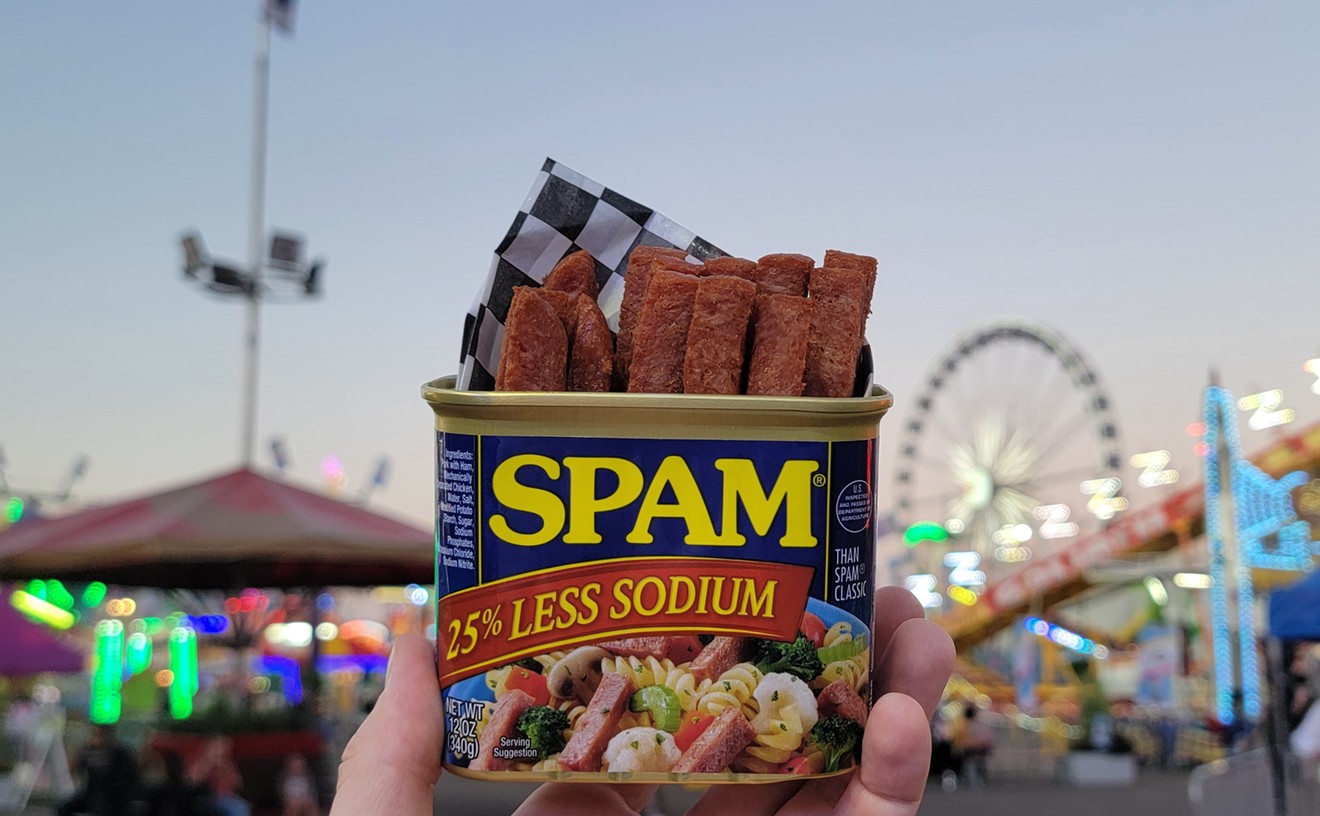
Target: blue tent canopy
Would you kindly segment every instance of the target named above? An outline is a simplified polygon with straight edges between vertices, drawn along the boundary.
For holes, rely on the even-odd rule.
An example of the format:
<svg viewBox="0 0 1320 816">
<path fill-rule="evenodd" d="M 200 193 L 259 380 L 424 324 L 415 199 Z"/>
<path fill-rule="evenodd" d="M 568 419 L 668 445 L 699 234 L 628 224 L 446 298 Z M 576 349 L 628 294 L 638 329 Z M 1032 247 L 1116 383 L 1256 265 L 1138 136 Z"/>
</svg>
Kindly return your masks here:
<svg viewBox="0 0 1320 816">
<path fill-rule="evenodd" d="M 1272 593 L 1269 600 L 1269 626 L 1271 635 L 1282 640 L 1320 640 L 1320 571 L 1317 571 L 1290 587 Z"/>
</svg>

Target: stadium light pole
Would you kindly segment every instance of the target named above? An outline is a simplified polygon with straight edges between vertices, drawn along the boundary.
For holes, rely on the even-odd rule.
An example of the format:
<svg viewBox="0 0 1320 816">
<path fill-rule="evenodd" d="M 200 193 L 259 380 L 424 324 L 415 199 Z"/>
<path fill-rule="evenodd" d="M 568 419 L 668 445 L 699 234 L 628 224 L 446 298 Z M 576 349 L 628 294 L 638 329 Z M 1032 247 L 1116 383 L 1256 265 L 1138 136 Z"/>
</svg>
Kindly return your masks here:
<svg viewBox="0 0 1320 816">
<path fill-rule="evenodd" d="M 261 308 L 262 300 L 279 293 L 277 285 L 307 298 L 320 294 L 320 274 L 324 264 L 320 259 L 306 266 L 301 259 L 302 242 L 299 237 L 282 233 L 272 235 L 268 257 L 266 253 L 264 201 L 265 190 L 270 48 L 272 16 L 283 32 L 291 31 L 292 0 L 266 0 L 257 21 L 254 61 L 253 103 L 246 267 L 214 262 L 207 254 L 200 237 L 195 231 L 181 236 L 185 275 L 202 283 L 212 292 L 224 296 L 241 297 L 245 303 L 244 365 L 241 404 L 240 454 L 242 467 L 251 467 L 254 460 L 257 426 Z M 274 273 L 269 279 L 262 273 L 267 267 Z"/>
<path fill-rule="evenodd" d="M 263 234 L 264 228 L 265 161 L 266 157 L 270 42 L 270 15 L 264 10 L 258 16 L 254 65 L 254 92 L 248 234 L 248 268 L 252 279 L 247 296 L 246 310 L 245 367 L 243 397 L 242 466 L 251 467 L 254 455 L 258 377 L 258 360 L 260 329 L 260 296 Z"/>
</svg>

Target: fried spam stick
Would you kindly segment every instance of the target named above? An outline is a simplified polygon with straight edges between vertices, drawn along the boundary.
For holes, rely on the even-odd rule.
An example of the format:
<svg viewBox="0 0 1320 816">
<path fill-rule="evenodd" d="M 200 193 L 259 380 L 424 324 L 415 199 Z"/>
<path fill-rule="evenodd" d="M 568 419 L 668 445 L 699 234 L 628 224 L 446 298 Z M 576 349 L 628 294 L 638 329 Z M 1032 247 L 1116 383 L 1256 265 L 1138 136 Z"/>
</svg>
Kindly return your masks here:
<svg viewBox="0 0 1320 816">
<path fill-rule="evenodd" d="M 721 394 L 738 394 L 741 390 L 748 327 L 757 291 L 755 283 L 740 277 L 718 275 L 699 279 L 693 304 L 691 322 L 688 330 L 683 369 L 683 392 L 688 393 Z"/>
<path fill-rule="evenodd" d="M 683 389 L 683 375 L 688 336 L 699 279 L 692 275 L 664 269 L 656 269 L 651 272 L 645 301 L 642 306 L 634 334 L 635 350 L 632 358 L 627 391 L 637 393 L 681 393 Z"/>
<path fill-rule="evenodd" d="M 688 266 L 685 253 L 678 249 L 638 245 L 630 254 L 625 279 L 623 296 L 620 307 L 613 377 L 616 390 L 627 390 L 633 349 L 633 336 L 645 299 L 652 267 L 657 261 L 664 259 L 671 266 L 677 265 Z"/>
<path fill-rule="evenodd" d="M 805 369 L 811 323 L 811 307 L 808 298 L 785 294 L 761 295 L 757 300 L 752 351 L 748 368 L 747 395 L 799 396 L 803 394 Z"/>
<path fill-rule="evenodd" d="M 571 295 L 585 294 L 594 301 L 598 297 L 599 291 L 594 260 L 587 250 L 580 250 L 566 256 L 559 261 L 542 283 L 544 290 L 565 292 Z"/>
<path fill-rule="evenodd" d="M 756 283 L 758 279 L 757 274 L 757 264 L 747 259 L 727 256 L 707 259 L 700 268 L 699 274 L 703 276 L 731 276 L 747 280 Z"/>
<path fill-rule="evenodd" d="M 577 323 L 577 315 L 576 296 L 564 291 L 550 289 L 530 287 L 515 287 L 515 290 L 519 288 L 527 288 L 532 289 L 553 308 L 563 324 L 565 331 L 571 342 Z"/>
<path fill-rule="evenodd" d="M 822 397 L 846 397 L 852 394 L 857 362 L 863 340 L 863 330 L 867 312 L 868 279 L 865 270 L 826 268 L 812 270 L 809 281 L 810 329 L 805 370 L 804 395 Z"/>
<path fill-rule="evenodd" d="M 559 314 L 540 290 L 532 287 L 515 287 L 506 322 L 495 386 L 496 391 L 564 391 L 566 384 L 568 337 Z"/>
<path fill-rule="evenodd" d="M 869 315 L 877 276 L 877 259 L 870 256 L 849 253 L 831 249 L 825 252 L 824 259 L 821 266 L 827 268 L 843 268 L 860 270 L 866 274 L 865 296 L 861 327 L 864 341 L 866 316 Z"/>
<path fill-rule="evenodd" d="M 568 390 L 578 392 L 605 392 L 610 390 L 613 355 L 613 337 L 605 318 L 595 300 L 585 294 L 579 294 L 576 299 L 576 316 L 572 339 L 568 370 Z"/>
<path fill-rule="evenodd" d="M 756 281 L 762 294 L 784 294 L 800 296 L 806 296 L 808 277 L 815 263 L 810 257 L 800 254 L 778 253 L 764 256 L 757 261 Z"/>
</svg>

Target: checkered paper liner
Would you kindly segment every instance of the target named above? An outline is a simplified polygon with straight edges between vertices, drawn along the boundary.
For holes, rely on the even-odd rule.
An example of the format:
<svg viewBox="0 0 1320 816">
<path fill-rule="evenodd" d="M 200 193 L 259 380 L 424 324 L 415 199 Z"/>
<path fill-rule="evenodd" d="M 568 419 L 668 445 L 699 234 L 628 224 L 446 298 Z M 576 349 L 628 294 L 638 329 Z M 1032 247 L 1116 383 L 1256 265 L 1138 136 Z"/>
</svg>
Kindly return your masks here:
<svg viewBox="0 0 1320 816">
<path fill-rule="evenodd" d="M 583 248 L 595 259 L 599 305 L 611 329 L 616 332 L 629 253 L 640 244 L 681 249 L 697 262 L 726 255 L 719 247 L 654 210 L 620 194 L 547 157 L 505 237 L 496 248 L 490 271 L 465 320 L 457 385 L 458 390 L 493 391 L 507 315 L 516 285 L 538 286 L 562 258 Z M 864 346 L 858 369 L 858 395 L 870 392 L 872 367 L 869 346 Z"/>
<path fill-rule="evenodd" d="M 696 261 L 726 255 L 721 249 L 658 212 L 628 198 L 551 159 L 546 159 L 523 205 L 496 251 L 486 280 L 465 322 L 457 388 L 461 390 L 493 390 L 505 322 L 515 285 L 539 285 L 562 257 L 584 248 L 595 260 L 600 293 L 598 302 L 612 330 L 616 330 L 628 255 L 639 244 L 683 249 Z"/>
</svg>

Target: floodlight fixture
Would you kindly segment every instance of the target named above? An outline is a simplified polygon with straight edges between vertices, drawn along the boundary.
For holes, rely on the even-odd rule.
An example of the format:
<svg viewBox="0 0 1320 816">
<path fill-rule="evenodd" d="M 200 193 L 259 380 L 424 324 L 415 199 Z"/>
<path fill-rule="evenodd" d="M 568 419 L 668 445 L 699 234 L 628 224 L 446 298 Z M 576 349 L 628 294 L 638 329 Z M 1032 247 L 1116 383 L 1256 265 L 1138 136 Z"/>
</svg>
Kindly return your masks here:
<svg viewBox="0 0 1320 816">
<path fill-rule="evenodd" d="M 236 268 L 215 262 L 211 267 L 212 279 L 207 285 L 216 292 L 225 293 L 246 293 L 250 291 L 253 285 L 251 277 L 246 273 Z"/>
<path fill-rule="evenodd" d="M 304 281 L 304 294 L 311 296 L 316 296 L 320 294 L 320 274 L 326 262 L 322 259 L 318 259 L 311 264 L 307 272 Z"/>
<path fill-rule="evenodd" d="M 271 235 L 269 250 L 268 265 L 274 270 L 290 272 L 299 272 L 302 267 L 302 258 L 303 242 L 301 237 L 290 233 L 282 232 L 275 232 Z"/>
<path fill-rule="evenodd" d="M 206 254 L 200 235 L 195 232 L 190 232 L 183 235 L 180 240 L 184 255 L 184 274 L 196 278 L 197 272 L 208 265 Z"/>
</svg>

